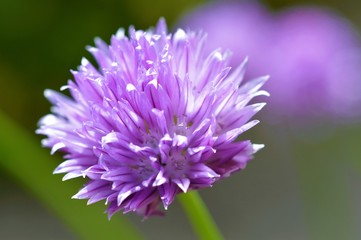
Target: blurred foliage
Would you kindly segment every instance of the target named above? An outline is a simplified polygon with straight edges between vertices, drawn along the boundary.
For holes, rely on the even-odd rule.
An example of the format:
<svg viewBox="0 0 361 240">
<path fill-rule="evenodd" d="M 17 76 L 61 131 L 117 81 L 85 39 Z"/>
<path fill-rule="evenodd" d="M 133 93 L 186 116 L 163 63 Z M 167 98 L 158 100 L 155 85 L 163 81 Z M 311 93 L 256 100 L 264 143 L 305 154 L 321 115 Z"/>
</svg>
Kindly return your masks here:
<svg viewBox="0 0 361 240">
<path fill-rule="evenodd" d="M 361 236 L 358 228 L 359 224 L 356 212 L 359 208 L 358 204 L 354 204 L 353 191 L 350 181 L 347 177 L 349 173 L 348 169 L 352 166 L 357 171 L 361 170 L 355 164 L 359 164 L 361 155 L 356 153 L 358 147 L 355 146 L 360 139 L 361 130 L 360 126 L 349 126 L 335 129 L 328 137 L 313 142 L 311 138 L 300 138 L 296 135 L 291 136 L 288 140 L 289 148 L 296 163 L 298 176 L 299 176 L 304 212 L 306 219 L 306 224 L 313 239 L 357 239 Z"/>
</svg>

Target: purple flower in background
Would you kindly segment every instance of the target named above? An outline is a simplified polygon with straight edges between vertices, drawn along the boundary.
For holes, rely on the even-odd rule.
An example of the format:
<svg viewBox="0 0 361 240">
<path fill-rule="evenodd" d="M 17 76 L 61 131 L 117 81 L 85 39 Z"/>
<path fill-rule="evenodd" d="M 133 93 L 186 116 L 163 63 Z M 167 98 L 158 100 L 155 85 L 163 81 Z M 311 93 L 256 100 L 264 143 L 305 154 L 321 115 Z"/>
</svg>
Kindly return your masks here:
<svg viewBox="0 0 361 240">
<path fill-rule="evenodd" d="M 361 88 L 361 45 L 357 35 L 347 21 L 328 11 L 309 7 L 310 8 L 294 8 L 280 13 L 275 19 L 275 34 L 271 60 L 267 67 L 275 81 L 267 87 L 273 93 L 271 111 L 277 111 L 281 114 L 299 117 L 310 116 L 317 118 L 331 117 L 335 119 L 353 117 L 361 113 L 355 109 L 361 108 L 361 96 L 358 92 Z"/>
<path fill-rule="evenodd" d="M 65 153 L 65 161 L 55 169 L 55 173 L 66 173 L 64 180 L 79 177 L 86 177 L 90 181 L 73 197 L 79 199 L 88 199 L 89 204 L 102 200 L 108 205 L 107 211 L 109 216 L 121 210 L 125 213 L 135 211 L 148 216 L 161 213 L 158 208 L 161 203 L 166 210 L 177 194 L 194 189 L 209 187 L 218 180 L 229 176 L 236 171 L 243 169 L 256 151 L 262 147 L 247 140 L 235 141 L 238 136 L 259 122 L 249 119 L 263 107 L 265 103 L 248 104 L 253 97 L 268 94 L 260 89 L 267 77 L 258 78 L 241 86 L 245 61 L 238 67 L 231 71 L 227 64 L 229 60 L 229 53 L 216 50 L 209 53 L 203 49 L 206 39 L 204 34 L 179 29 L 173 35 L 168 34 L 164 20 L 160 20 L 156 28 L 145 32 L 129 28 L 129 39 L 121 29 L 112 38 L 109 46 L 100 39 L 95 40 L 96 47 L 88 48 L 98 63 L 99 69 L 83 59 L 77 71 L 72 71 L 75 81 L 70 81 L 63 89 L 69 89 L 72 98 L 51 90 L 46 90 L 45 95 L 53 105 L 52 113 L 40 119 L 38 133 L 48 136 L 43 141 L 43 145 L 52 149 L 52 153 L 59 150 Z"/>
<path fill-rule="evenodd" d="M 269 44 L 272 36 L 272 15 L 262 5 L 253 3 L 221 2 L 216 1 L 202 6 L 186 15 L 178 24 L 181 27 L 185 28 L 189 27 L 193 29 L 200 29 L 207 33 L 208 37 L 207 45 L 209 50 L 217 48 L 228 49 L 232 51 L 232 57 L 230 65 L 235 66 L 245 58 L 250 56 L 250 60 L 247 66 L 247 71 L 246 75 L 253 77 L 268 74 L 264 68 L 268 51 L 265 45 Z"/>
<path fill-rule="evenodd" d="M 290 117 L 294 120 L 302 121 L 306 120 L 330 118 L 335 119 L 353 117 L 360 115 L 360 111 L 354 111 L 361 108 L 361 96 L 358 92 L 361 88 L 361 44 L 357 35 L 348 22 L 334 13 L 320 8 L 305 7 L 288 9 L 279 13 L 272 13 L 266 10 L 262 5 L 254 3 L 242 3 L 218 2 L 206 5 L 185 16 L 179 25 L 188 26 L 208 32 L 210 45 L 217 46 L 231 50 L 235 55 L 233 59 L 249 56 L 250 62 L 246 76 L 251 77 L 268 73 L 273 78 L 264 86 L 271 94 L 268 110 L 270 118 L 281 119 L 285 117 Z"/>
</svg>

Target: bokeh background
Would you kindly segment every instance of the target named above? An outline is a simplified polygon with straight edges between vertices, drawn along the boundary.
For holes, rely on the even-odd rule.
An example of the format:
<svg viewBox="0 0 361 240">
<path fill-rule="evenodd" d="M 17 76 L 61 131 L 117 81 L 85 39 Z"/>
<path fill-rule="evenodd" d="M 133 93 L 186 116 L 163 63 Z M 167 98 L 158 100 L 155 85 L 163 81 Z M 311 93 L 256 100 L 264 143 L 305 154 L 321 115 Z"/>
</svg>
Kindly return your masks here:
<svg viewBox="0 0 361 240">
<path fill-rule="evenodd" d="M 84 47 L 93 44 L 94 37 L 98 36 L 107 41 L 118 28 L 132 25 L 142 30 L 155 25 L 160 16 L 165 17 L 171 31 L 189 13 L 210 2 L 203 0 L 155 1 L 139 0 L 124 1 L 106 0 L 73 1 L 65 0 L 0 0 L 0 7 L 0 120 L 0 239 L 82 239 L 65 219 L 59 216 L 59 209 L 48 203 L 41 196 L 45 193 L 40 188 L 49 189 L 50 183 L 41 179 L 42 163 L 35 155 L 21 155 L 22 151 L 34 147 L 47 154 L 48 150 L 42 150 L 40 144 L 41 136 L 35 136 L 35 131 L 39 118 L 49 112 L 50 105 L 43 96 L 44 88 L 59 89 L 71 76 L 69 69 L 76 69 L 82 57 L 92 58 Z M 265 144 L 266 148 L 259 152 L 245 170 L 217 184 L 213 188 L 200 191 L 226 239 L 268 239 L 346 239 L 354 240 L 361 239 L 361 137 L 361 128 L 359 119 L 341 123 L 328 121 L 308 126 L 294 126 L 291 122 L 283 123 L 267 121 L 269 112 L 256 116 L 263 122 L 245 135 L 255 142 Z M 179 204 L 175 201 L 164 218 L 154 218 L 144 221 L 138 216 L 130 214 L 124 217 L 132 222 L 147 239 L 196 239 Z M 357 32 L 361 31 L 361 2 L 356 0 L 337 1 L 333 0 L 265 0 L 260 2 L 274 13 L 293 6 L 308 5 L 331 9 L 351 23 Z M 64 193 L 66 201 L 79 201 L 70 199 L 82 182 L 76 180 L 62 183 L 75 189 L 74 193 L 68 192 Z M 80 218 L 87 218 L 86 201 L 80 201 L 80 205 L 72 210 Z M 39 173 L 36 186 L 29 184 L 33 179 L 24 177 L 25 171 Z M 49 168 L 57 166 L 61 160 L 60 156 L 48 156 Z M 10 122 L 21 128 L 19 134 L 8 127 Z M 61 182 L 61 176 L 51 176 L 51 170 L 47 174 L 56 182 Z M 98 218 L 107 219 L 106 215 L 99 210 Z M 27 141 L 18 138 L 24 135 Z M 123 239 L 121 235 L 113 239 Z"/>
</svg>

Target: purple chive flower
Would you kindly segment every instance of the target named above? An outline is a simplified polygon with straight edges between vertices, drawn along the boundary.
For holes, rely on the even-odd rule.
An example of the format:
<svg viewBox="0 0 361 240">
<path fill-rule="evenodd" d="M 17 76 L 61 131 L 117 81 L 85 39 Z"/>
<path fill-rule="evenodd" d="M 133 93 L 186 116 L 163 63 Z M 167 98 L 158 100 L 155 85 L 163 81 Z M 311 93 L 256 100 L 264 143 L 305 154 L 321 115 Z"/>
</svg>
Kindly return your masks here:
<svg viewBox="0 0 361 240">
<path fill-rule="evenodd" d="M 98 64 L 98 69 L 83 58 L 77 71 L 72 71 L 75 81 L 69 80 L 68 85 L 62 88 L 70 91 L 71 98 L 51 90 L 46 90 L 45 95 L 53 105 L 52 113 L 40 119 L 38 133 L 48 136 L 42 143 L 54 153 L 58 150 L 65 153 L 65 161 L 56 168 L 54 173 L 65 173 L 64 180 L 79 177 L 84 177 L 90 180 L 73 198 L 80 199 L 88 199 L 89 204 L 102 200 L 108 205 L 107 212 L 109 217 L 121 210 L 125 213 L 133 211 L 149 216 L 160 213 L 158 208 L 162 203 L 166 210 L 177 194 L 194 189 L 209 187 L 218 180 L 229 176 L 236 171 L 243 169 L 256 151 L 262 147 L 247 140 L 235 141 L 242 133 L 259 122 L 249 119 L 263 107 L 264 103 L 248 104 L 253 97 L 268 94 L 260 89 L 267 77 L 262 77 L 241 85 L 245 62 L 232 71 L 227 65 L 230 53 L 217 50 L 210 53 L 204 52 L 205 35 L 200 33 L 186 32 L 180 29 L 173 34 L 168 34 L 165 21 L 161 19 L 154 30 L 144 31 L 137 31 L 131 26 L 129 30 L 129 39 L 121 28 L 112 38 L 109 46 L 100 39 L 95 40 L 96 47 L 88 47 Z"/>
<path fill-rule="evenodd" d="M 210 45 L 230 49 L 235 55 L 234 60 L 240 57 L 248 56 L 250 60 L 246 76 L 251 77 L 267 73 L 273 78 L 264 87 L 272 94 L 268 109 L 270 117 L 279 120 L 288 117 L 298 121 L 324 119 L 354 118 L 360 115 L 361 99 L 359 92 L 361 85 L 361 42 L 354 29 L 346 20 L 334 13 L 325 9 L 309 7 L 299 7 L 273 13 L 256 3 L 241 3 L 219 2 L 206 5 L 188 14 L 180 22 L 179 26 L 189 26 L 196 29 L 203 29 L 208 33 Z M 236 62 L 231 62 L 232 66 Z"/>
</svg>

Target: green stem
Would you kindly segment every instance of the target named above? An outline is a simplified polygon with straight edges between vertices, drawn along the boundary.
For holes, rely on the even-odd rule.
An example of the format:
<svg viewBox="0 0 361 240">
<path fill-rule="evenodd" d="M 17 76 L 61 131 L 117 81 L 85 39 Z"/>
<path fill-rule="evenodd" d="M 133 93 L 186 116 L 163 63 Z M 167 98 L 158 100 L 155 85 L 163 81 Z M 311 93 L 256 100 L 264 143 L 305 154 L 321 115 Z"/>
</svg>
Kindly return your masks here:
<svg viewBox="0 0 361 240">
<path fill-rule="evenodd" d="M 62 219 L 82 239 L 115 239 L 121 237 L 123 239 L 143 239 L 133 226 L 124 218 L 120 216 L 114 216 L 110 222 L 107 217 L 104 213 L 105 205 L 100 203 L 89 206 L 83 201 L 69 199 L 81 188 L 78 181 L 61 182 L 61 176 L 53 176 L 52 172 L 57 164 L 57 158 L 54 156 L 50 157 L 49 153 L 45 150 L 41 149 L 40 142 L 19 126 L 9 119 L 0 111 L 0 124 L 1 128 L 0 141 L 0 167 L 4 169 L 14 177 L 28 190 L 33 194 Z"/>
<path fill-rule="evenodd" d="M 178 198 L 185 211 L 185 212 L 189 219 L 195 232 L 200 240 L 222 240 L 223 238 L 218 228 L 208 210 L 197 191 L 192 191 L 185 194 L 179 194 Z"/>
</svg>

